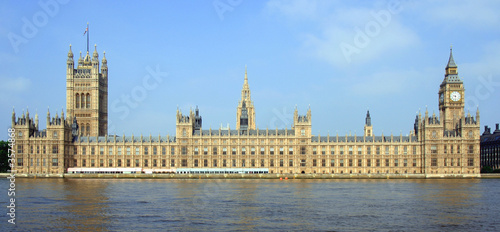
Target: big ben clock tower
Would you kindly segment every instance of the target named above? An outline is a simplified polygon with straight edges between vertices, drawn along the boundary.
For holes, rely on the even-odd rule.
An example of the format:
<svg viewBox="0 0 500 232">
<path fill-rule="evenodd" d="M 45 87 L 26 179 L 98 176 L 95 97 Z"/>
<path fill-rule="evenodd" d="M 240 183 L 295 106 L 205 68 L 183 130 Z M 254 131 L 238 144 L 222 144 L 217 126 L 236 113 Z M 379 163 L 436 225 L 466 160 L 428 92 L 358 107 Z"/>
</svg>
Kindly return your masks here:
<svg viewBox="0 0 500 232">
<path fill-rule="evenodd" d="M 455 129 L 457 124 L 462 117 L 464 113 L 464 91 L 463 82 L 459 76 L 458 77 L 457 66 L 454 61 L 452 53 L 452 49 L 450 47 L 450 55 L 448 63 L 445 69 L 445 76 L 443 81 L 440 86 L 439 93 L 438 91 L 439 101 L 440 119 L 444 126 L 444 131 L 450 131 Z"/>
</svg>

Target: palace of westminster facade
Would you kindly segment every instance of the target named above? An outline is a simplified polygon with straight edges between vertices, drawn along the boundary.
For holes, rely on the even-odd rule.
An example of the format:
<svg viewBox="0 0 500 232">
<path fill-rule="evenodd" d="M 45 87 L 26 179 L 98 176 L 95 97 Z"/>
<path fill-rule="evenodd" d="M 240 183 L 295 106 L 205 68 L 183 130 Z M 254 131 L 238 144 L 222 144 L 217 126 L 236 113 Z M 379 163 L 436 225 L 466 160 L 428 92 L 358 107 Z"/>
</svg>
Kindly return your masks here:
<svg viewBox="0 0 500 232">
<path fill-rule="evenodd" d="M 197 108 L 186 115 L 177 110 L 175 136 L 127 136 L 107 135 L 108 111 L 108 70 L 105 52 L 101 61 L 95 49 L 91 57 L 88 51 L 85 57 L 80 54 L 76 69 L 70 45 L 67 60 L 66 93 L 66 115 L 62 112 L 52 117 L 47 111 L 47 128 L 40 131 L 38 115 L 33 118 L 27 112 L 16 118 L 14 110 L 12 114 L 12 125 L 16 134 L 16 172 L 20 174 L 62 174 L 72 167 L 118 168 L 137 167 L 153 169 L 196 168 L 268 168 L 270 173 L 380 174 L 421 174 L 427 176 L 480 176 L 479 140 L 480 136 L 479 111 L 473 116 L 464 113 L 464 85 L 458 73 L 451 51 L 444 78 L 438 92 L 439 115 L 418 114 L 415 119 L 414 128 L 408 136 L 394 136 L 374 135 L 369 112 L 367 112 L 363 136 L 320 136 L 311 134 L 312 120 L 311 109 L 301 116 L 295 108 L 292 128 L 279 129 L 258 129 L 255 123 L 255 111 L 251 96 L 246 72 L 237 111 L 236 129 L 202 129 L 202 119 Z"/>
</svg>

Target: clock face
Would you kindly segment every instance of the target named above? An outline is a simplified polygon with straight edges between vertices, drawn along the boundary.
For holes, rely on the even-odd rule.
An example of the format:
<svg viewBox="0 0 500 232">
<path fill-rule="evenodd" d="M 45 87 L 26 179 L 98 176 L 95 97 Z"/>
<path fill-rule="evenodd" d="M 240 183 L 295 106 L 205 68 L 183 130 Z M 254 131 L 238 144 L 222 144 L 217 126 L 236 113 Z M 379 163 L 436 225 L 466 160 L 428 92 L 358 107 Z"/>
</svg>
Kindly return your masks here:
<svg viewBox="0 0 500 232">
<path fill-rule="evenodd" d="M 442 92 L 439 97 L 439 101 L 441 104 L 444 100 L 444 95 Z"/>
<path fill-rule="evenodd" d="M 453 101 L 459 101 L 461 98 L 461 96 L 459 92 L 455 91 L 450 94 L 450 99 Z"/>
</svg>

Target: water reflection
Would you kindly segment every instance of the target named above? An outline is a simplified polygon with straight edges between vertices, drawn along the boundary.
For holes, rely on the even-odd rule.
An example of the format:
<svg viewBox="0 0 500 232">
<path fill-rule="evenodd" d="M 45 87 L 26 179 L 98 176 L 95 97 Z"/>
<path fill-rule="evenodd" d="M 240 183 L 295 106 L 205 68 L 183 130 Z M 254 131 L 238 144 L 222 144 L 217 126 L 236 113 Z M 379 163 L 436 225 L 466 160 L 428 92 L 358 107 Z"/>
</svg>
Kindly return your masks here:
<svg viewBox="0 0 500 232">
<path fill-rule="evenodd" d="M 18 191 L 16 192 L 17 200 L 20 203 L 18 207 L 18 223 L 28 230 L 40 230 L 48 227 L 65 229 L 72 231 L 106 231 L 108 226 L 109 217 L 107 216 L 106 193 L 107 184 L 98 180 L 79 180 L 57 179 L 26 179 L 18 178 L 16 180 L 18 184 Z"/>
<path fill-rule="evenodd" d="M 500 227 L 497 217 L 500 213 L 498 206 L 500 199 L 500 180 L 281 180 L 183 180 L 87 179 L 23 179 L 18 180 L 17 200 L 18 222 L 17 228 L 23 231 L 45 230 L 80 231 L 116 231 L 127 230 L 144 231 L 149 230 L 166 231 L 257 231 L 266 230 L 289 231 L 319 231 L 402 230 L 406 231 L 449 230 L 482 231 L 487 230 L 498 231 Z M 0 186 L 7 187 L 7 182 L 1 179 Z"/>
</svg>

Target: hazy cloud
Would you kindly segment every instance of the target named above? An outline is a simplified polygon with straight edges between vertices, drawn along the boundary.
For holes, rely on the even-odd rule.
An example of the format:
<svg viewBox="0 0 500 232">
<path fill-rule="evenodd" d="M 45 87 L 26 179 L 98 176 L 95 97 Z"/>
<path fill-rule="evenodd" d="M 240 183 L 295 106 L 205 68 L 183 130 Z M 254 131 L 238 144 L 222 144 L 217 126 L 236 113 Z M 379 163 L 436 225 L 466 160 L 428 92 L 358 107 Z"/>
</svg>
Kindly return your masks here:
<svg viewBox="0 0 500 232">
<path fill-rule="evenodd" d="M 412 30 L 399 22 L 397 15 L 404 10 L 404 5 L 400 5 L 396 8 L 389 4 L 382 4 L 376 3 L 376 7 L 368 8 L 354 8 L 354 6 L 345 6 L 340 3 L 332 2 L 328 5 L 323 4 L 319 8 L 317 2 L 306 2 L 301 0 L 291 1 L 284 1 L 272 0 L 267 5 L 267 7 L 285 16 L 292 21 L 298 20 L 306 18 L 311 19 L 315 19 L 314 23 L 320 29 L 318 30 L 300 35 L 303 43 L 302 52 L 330 63 L 338 67 L 344 67 L 349 64 L 360 64 L 374 60 L 386 53 L 400 51 L 405 48 L 412 46 L 419 41 L 417 34 Z M 330 9 L 327 14 L 325 9 Z M 314 17 L 319 15 L 322 17 Z"/>
</svg>

